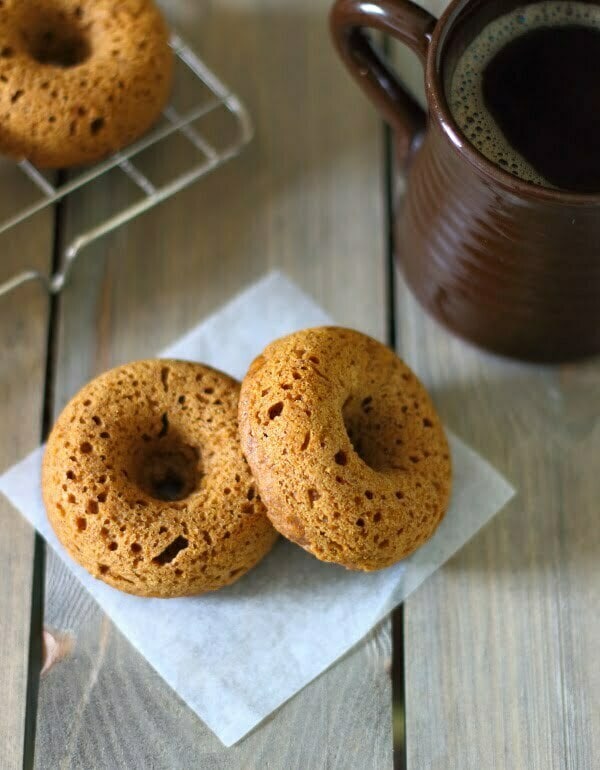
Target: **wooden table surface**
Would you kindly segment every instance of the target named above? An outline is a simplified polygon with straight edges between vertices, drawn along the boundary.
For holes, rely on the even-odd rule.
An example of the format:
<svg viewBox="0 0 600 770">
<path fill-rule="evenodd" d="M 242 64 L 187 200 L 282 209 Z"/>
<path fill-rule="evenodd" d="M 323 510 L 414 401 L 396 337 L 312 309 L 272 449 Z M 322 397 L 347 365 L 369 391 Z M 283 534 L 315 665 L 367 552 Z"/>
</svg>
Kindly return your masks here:
<svg viewBox="0 0 600 770">
<path fill-rule="evenodd" d="M 595 768 L 600 758 L 599 547 L 600 366 L 597 361 L 554 368 L 520 365 L 483 353 L 449 335 L 423 314 L 394 270 L 388 233 L 390 229 L 389 150 L 382 124 L 335 58 L 326 30 L 327 0 L 230 0 L 218 3 L 175 0 L 163 3 L 171 19 L 249 106 L 257 127 L 256 139 L 237 161 L 87 250 L 60 299 L 50 303 L 33 284 L 0 301 L 0 414 L 3 432 L 0 461 L 5 468 L 39 443 L 50 422 L 78 387 L 108 366 L 155 353 L 269 268 L 280 267 L 340 321 L 392 343 L 427 384 L 448 426 L 490 460 L 520 491 L 512 503 L 403 605 L 392 621 L 386 620 L 364 642 L 233 748 L 226 749 L 118 633 L 55 555 L 44 548 L 18 514 L 0 500 L 0 768 L 177 768 L 298 770 L 500 768 L 539 770 Z M 64 244 L 127 194 L 121 183 L 109 176 L 3 239 L 0 279 L 20 265 L 48 268 L 60 261 Z M 0 164 L 0 201 L 25 199 L 25 185 L 11 163 Z M 51 631 L 65 657 L 41 676 L 41 628 Z M 398 59 L 415 84 L 422 78 L 413 62 L 398 51 Z M 165 149 L 152 160 L 157 170 L 170 168 L 174 157 Z"/>
</svg>

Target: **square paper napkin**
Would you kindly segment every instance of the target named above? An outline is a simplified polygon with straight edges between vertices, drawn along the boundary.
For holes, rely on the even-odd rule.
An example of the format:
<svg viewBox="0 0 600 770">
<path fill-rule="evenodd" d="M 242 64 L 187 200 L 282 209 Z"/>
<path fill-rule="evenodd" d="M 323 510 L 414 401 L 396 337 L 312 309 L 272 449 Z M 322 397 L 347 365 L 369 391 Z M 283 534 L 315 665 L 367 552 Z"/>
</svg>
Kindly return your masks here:
<svg viewBox="0 0 600 770">
<path fill-rule="evenodd" d="M 119 629 L 179 695 L 227 746 L 232 745 L 352 647 L 381 619 L 472 537 L 513 496 L 513 489 L 490 465 L 456 438 L 450 437 L 455 478 L 451 507 L 434 537 L 410 558 L 386 570 L 370 574 L 356 573 L 318 561 L 298 547 L 281 540 L 263 562 L 235 585 L 204 597 L 177 599 L 146 599 L 125 595 L 93 578 L 69 558 L 47 523 L 39 485 L 42 447 L 0 477 L 0 489 L 54 548 Z M 326 313 L 280 273 L 272 273 L 242 293 L 160 355 L 205 362 L 241 379 L 254 356 L 271 340 L 301 328 L 332 323 Z"/>
</svg>

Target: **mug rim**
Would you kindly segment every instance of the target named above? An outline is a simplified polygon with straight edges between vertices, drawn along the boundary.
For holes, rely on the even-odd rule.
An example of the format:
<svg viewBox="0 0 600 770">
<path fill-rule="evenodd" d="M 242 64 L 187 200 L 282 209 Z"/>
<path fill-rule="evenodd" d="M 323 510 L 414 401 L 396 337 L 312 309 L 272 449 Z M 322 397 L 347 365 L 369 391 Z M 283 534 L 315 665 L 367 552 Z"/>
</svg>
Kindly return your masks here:
<svg viewBox="0 0 600 770">
<path fill-rule="evenodd" d="M 448 105 L 441 80 L 441 69 L 437 63 L 442 61 L 444 54 L 444 45 L 456 23 L 461 10 L 474 0 L 452 0 L 443 12 L 434 27 L 427 53 L 425 86 L 428 105 L 430 115 L 436 117 L 444 134 L 455 150 L 459 153 L 478 171 L 495 183 L 499 183 L 511 192 L 522 196 L 544 201 L 577 206 L 592 205 L 600 206 L 600 193 L 579 193 L 544 187 L 521 179 L 500 168 L 480 152 L 469 140 L 454 119 Z M 543 0 L 531 0 L 532 4 Z"/>
</svg>

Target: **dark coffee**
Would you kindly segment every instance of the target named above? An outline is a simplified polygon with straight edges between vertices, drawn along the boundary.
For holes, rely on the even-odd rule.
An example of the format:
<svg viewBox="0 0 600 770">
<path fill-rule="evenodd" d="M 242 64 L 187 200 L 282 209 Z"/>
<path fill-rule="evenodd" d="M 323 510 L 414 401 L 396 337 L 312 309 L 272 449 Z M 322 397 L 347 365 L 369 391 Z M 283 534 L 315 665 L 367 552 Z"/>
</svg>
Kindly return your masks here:
<svg viewBox="0 0 600 770">
<path fill-rule="evenodd" d="M 600 6 L 574 2 L 556 2 L 550 1 L 524 6 L 488 25 L 469 46 L 459 61 L 451 83 L 450 107 L 461 128 L 482 153 L 499 166 L 528 181 L 576 192 L 600 192 Z"/>
</svg>

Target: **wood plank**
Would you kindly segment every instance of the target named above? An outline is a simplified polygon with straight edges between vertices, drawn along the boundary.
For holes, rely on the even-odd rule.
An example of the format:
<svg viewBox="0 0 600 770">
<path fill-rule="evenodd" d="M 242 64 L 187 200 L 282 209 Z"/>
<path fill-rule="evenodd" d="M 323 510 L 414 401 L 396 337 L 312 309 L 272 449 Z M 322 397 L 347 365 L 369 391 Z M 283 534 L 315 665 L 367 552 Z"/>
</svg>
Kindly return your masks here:
<svg viewBox="0 0 600 770">
<path fill-rule="evenodd" d="M 0 422 L 2 426 L 3 441 L 0 445 L 0 469 L 4 470 L 33 448 L 40 441 L 44 388 L 48 311 L 48 300 L 39 285 L 27 285 L 8 297 L 0 298 L 0 327 L 2 331 L 0 379 Z M 0 503 L 0 525 L 3 535 L 0 539 L 0 689 L 2 696 L 0 707 L 0 745 L 2 749 L 1 765 L 8 770 L 22 767 L 25 723 L 32 585 L 34 533 L 27 523 L 2 499 Z M 30 267 L 45 271 L 51 263 L 53 222 L 52 211 L 37 216 L 33 223 L 23 225 L 0 238 L 0 283 L 15 272 Z M 1 160 L 0 165 L 0 211 L 3 215 L 29 202 L 34 192 L 30 184 L 12 162 Z"/>
<path fill-rule="evenodd" d="M 401 282 L 398 297 L 398 326 L 401 351 L 432 390 L 447 424 L 499 468 L 517 486 L 519 496 L 444 568 L 418 590 L 405 604 L 405 659 L 408 768 L 484 767 L 571 768 L 586 769 L 596 766 L 599 748 L 598 723 L 600 682 L 597 660 L 597 640 L 600 634 L 599 593 L 597 563 L 600 541 L 597 519 L 600 488 L 597 471 L 600 442 L 598 403 L 600 368 L 597 362 L 559 368 L 524 366 L 487 355 L 450 336 L 424 315 Z"/>
<path fill-rule="evenodd" d="M 381 133 L 378 120 L 338 63 L 327 38 L 326 0 L 300 1 L 242 0 L 231 6 L 179 2 L 170 7 L 201 54 L 247 102 L 257 123 L 257 139 L 239 160 L 136 223 L 115 233 L 83 256 L 64 295 L 59 332 L 56 412 L 80 384 L 109 365 L 155 352 L 269 268 L 281 267 L 341 321 L 385 337 L 385 260 Z M 48 626 L 74 636 L 73 652 L 42 679 L 36 751 L 37 767 L 238 768 L 391 768 L 392 761 L 389 623 L 384 623 L 367 641 L 287 704 L 242 742 L 228 751 L 179 700 L 103 616 L 56 557 L 48 557 L 46 619 Z M 67 215 L 67 237 L 83 227 L 122 194 L 122 185 L 107 182 L 79 196 Z M 155 165 L 167 169 L 173 158 L 167 154 L 156 157 Z"/>
<path fill-rule="evenodd" d="M 527 366 L 490 356 L 452 337 L 423 313 L 398 277 L 397 306 L 398 345 L 401 352 L 429 386 L 448 425 L 506 474 L 520 492 L 516 500 L 405 604 L 406 741 L 408 770 L 447 768 L 519 767 L 543 770 L 554 768 L 593 768 L 597 763 L 600 739 L 596 726 L 600 712 L 600 671 L 597 664 L 597 640 L 600 634 L 599 587 L 596 570 L 600 541 L 597 519 L 600 491 L 596 460 L 600 454 L 600 423 L 598 416 L 600 365 L 596 362 L 556 368 Z M 422 68 L 403 46 L 393 45 L 395 66 L 423 104 Z M 448 3 L 444 0 L 422 3 L 437 15 Z"/>
</svg>

